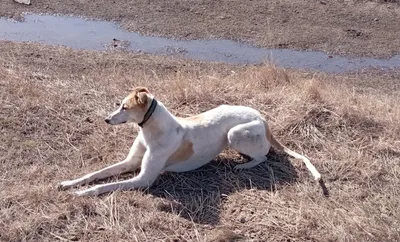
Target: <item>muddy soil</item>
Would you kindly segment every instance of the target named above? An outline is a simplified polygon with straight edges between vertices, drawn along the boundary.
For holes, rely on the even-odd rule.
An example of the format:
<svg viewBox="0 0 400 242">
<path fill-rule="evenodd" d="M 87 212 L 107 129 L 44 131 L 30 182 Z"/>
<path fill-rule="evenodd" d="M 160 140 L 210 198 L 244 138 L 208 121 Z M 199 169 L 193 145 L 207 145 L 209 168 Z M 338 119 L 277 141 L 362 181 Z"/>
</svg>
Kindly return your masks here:
<svg viewBox="0 0 400 242">
<path fill-rule="evenodd" d="M 242 1 L 238 0 L 220 1 L 207 0 L 201 1 L 184 1 L 180 0 L 160 1 L 139 0 L 134 2 L 126 0 L 112 1 L 87 1 L 73 0 L 61 3 L 54 0 L 43 0 L 33 1 L 31 6 L 15 3 L 10 0 L 1 2 L 0 16 L 20 18 L 22 12 L 71 14 L 108 20 L 119 21 L 125 29 L 148 35 L 166 36 L 183 39 L 214 38 L 222 38 L 246 41 L 262 47 L 320 50 L 335 54 L 378 57 L 386 57 L 400 52 L 400 6 L 399 1 L 372 1 L 358 0 L 354 1 L 332 0 L 272 0 L 268 1 L 258 0 Z"/>
</svg>

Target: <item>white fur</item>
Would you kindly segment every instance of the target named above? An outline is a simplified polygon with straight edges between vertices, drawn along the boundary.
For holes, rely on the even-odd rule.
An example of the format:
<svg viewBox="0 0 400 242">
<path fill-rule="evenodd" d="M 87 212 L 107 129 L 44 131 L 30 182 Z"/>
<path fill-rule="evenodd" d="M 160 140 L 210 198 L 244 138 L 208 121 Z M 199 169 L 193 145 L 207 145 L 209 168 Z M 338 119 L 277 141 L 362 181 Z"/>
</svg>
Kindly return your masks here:
<svg viewBox="0 0 400 242">
<path fill-rule="evenodd" d="M 203 113 L 195 119 L 183 119 L 173 116 L 159 100 L 158 104 L 152 116 L 140 131 L 134 142 L 126 159 L 120 162 L 77 179 L 60 183 L 61 188 L 67 188 L 88 183 L 92 181 L 101 179 L 137 169 L 141 167 L 140 173 L 132 179 L 94 186 L 88 189 L 76 192 L 77 195 L 97 195 L 108 192 L 138 188 L 144 188 L 152 185 L 160 173 L 164 171 L 179 172 L 189 171 L 203 166 L 217 156 L 225 147 L 229 146 L 239 152 L 250 156 L 253 160 L 247 163 L 237 165 L 234 169 L 247 169 L 253 167 L 266 160 L 266 156 L 272 144 L 267 140 L 265 120 L 258 111 L 248 107 L 240 106 L 223 105 Z M 167 160 L 186 140 L 192 143 L 193 154 L 186 160 L 175 164 L 167 165 Z M 308 159 L 301 155 L 284 147 L 283 151 L 304 161 L 316 180 L 319 180 L 321 176 Z M 120 118 L 121 107 L 111 115 Z M 114 124 L 122 123 L 129 120 L 113 120 Z M 137 116 L 134 121 L 140 122 Z"/>
</svg>

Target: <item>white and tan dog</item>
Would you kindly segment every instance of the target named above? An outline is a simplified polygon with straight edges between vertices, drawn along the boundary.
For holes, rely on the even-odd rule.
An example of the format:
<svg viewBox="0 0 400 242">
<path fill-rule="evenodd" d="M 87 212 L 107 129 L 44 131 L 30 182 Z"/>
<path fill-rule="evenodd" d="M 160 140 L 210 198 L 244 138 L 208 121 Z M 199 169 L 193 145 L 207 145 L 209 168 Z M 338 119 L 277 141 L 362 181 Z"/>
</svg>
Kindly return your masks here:
<svg viewBox="0 0 400 242">
<path fill-rule="evenodd" d="M 253 158 L 250 162 L 236 165 L 234 169 L 247 169 L 255 166 L 266 160 L 266 155 L 272 146 L 296 158 L 303 160 L 306 166 L 316 180 L 320 180 L 321 175 L 307 158 L 287 148 L 278 142 L 271 133 L 266 121 L 259 112 L 249 107 L 223 105 L 198 115 L 187 118 L 179 118 L 172 115 L 162 103 L 156 100 L 146 87 L 138 87 L 123 100 L 119 108 L 104 120 L 109 124 L 114 125 L 130 122 L 139 123 L 140 131 L 132 146 L 128 155 L 125 160 L 77 179 L 60 183 L 60 188 L 67 188 L 88 183 L 92 181 L 102 179 L 141 168 L 140 173 L 132 179 L 95 186 L 86 190 L 76 192 L 77 195 L 95 195 L 118 190 L 124 190 L 150 187 L 162 171 L 181 172 L 189 171 L 201 167 L 216 157 L 225 147 L 229 146 L 239 152 Z"/>
</svg>

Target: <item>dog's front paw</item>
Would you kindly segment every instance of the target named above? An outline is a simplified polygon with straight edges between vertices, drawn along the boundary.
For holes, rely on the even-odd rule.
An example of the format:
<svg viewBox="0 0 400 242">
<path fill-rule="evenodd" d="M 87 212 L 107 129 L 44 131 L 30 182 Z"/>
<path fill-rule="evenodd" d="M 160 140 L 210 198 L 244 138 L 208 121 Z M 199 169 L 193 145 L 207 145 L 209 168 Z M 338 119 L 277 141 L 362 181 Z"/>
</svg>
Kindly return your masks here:
<svg viewBox="0 0 400 242">
<path fill-rule="evenodd" d="M 64 190 L 72 187 L 76 185 L 78 183 L 74 180 L 67 180 L 69 181 L 64 181 L 57 184 L 57 188 L 61 190 Z"/>
<path fill-rule="evenodd" d="M 79 196 L 95 196 L 99 195 L 99 191 L 97 187 L 97 186 L 84 190 L 76 191 L 75 190 L 74 195 Z"/>
<path fill-rule="evenodd" d="M 80 190 L 82 191 L 77 191 L 73 192 L 74 195 L 79 197 L 84 196 L 88 196 L 88 193 L 84 190 Z"/>
</svg>

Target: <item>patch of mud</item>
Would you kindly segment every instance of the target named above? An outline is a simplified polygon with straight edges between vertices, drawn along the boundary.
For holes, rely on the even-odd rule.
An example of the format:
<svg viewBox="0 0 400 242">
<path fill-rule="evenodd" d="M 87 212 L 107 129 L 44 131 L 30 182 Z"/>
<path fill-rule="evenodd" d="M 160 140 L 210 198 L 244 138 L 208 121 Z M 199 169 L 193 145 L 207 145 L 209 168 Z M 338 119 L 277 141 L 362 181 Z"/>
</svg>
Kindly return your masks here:
<svg viewBox="0 0 400 242">
<path fill-rule="evenodd" d="M 254 47 L 250 45 L 229 40 L 177 40 L 161 37 L 144 36 L 133 32 L 128 32 L 111 22 L 87 20 L 81 18 L 61 16 L 26 14 L 23 22 L 11 21 L 7 19 L 0 19 L 0 40 L 7 40 L 21 42 L 32 41 L 52 45 L 60 45 L 78 49 L 101 50 L 123 50 L 162 55 L 178 55 L 185 58 L 236 64 L 259 64 L 270 60 L 279 66 L 287 68 L 306 69 L 335 73 L 353 71 L 370 68 L 400 68 L 400 55 L 393 56 L 389 59 L 361 58 L 351 58 L 329 55 L 323 52 L 301 51 L 286 49 L 270 49 Z M 349 34 L 362 37 L 363 33 L 350 29 Z"/>
<path fill-rule="evenodd" d="M 93 1 L 84 1 L 80 0 L 64 1 L 50 0 L 32 1 L 32 5 L 18 4 L 11 0 L 5 0 L 1 2 L 0 16 L 17 19 L 25 12 L 43 13 L 50 14 L 58 13 L 66 15 L 82 16 L 110 21 L 118 21 L 124 29 L 146 35 L 161 36 L 188 40 L 216 38 L 245 41 L 266 48 L 287 48 L 299 50 L 318 50 L 341 55 L 386 58 L 399 53 L 400 47 L 400 4 L 398 0 L 320 0 L 316 1 L 294 0 L 259 0 L 243 1 L 239 0 L 219 1 L 212 0 L 192 1 L 171 0 L 161 1 L 137 0 L 133 2 L 129 0 L 107 1 L 103 0 Z"/>
</svg>

